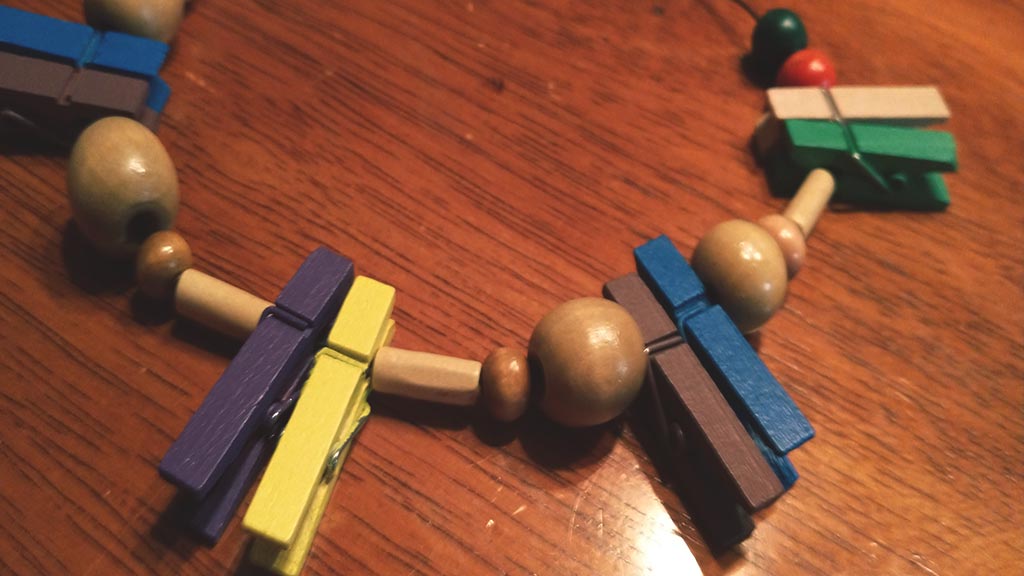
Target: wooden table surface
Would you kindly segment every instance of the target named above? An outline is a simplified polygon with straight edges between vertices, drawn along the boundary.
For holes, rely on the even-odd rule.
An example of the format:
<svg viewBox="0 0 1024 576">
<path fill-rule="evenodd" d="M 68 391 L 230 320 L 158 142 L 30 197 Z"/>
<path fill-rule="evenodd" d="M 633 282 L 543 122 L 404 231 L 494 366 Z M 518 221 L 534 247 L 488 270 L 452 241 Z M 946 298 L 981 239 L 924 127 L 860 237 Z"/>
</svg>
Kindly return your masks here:
<svg viewBox="0 0 1024 576">
<path fill-rule="evenodd" d="M 842 84 L 938 84 L 952 110 L 961 170 L 947 177 L 953 205 L 943 213 L 863 210 L 827 212 L 810 242 L 809 264 L 794 281 L 785 307 L 754 340 L 764 360 L 814 424 L 818 436 L 791 456 L 802 477 L 792 491 L 758 517 L 751 540 L 717 560 L 710 555 L 676 495 L 661 483 L 630 422 L 570 434 L 531 416 L 512 429 L 495 428 L 473 412 L 373 398 L 374 413 L 349 458 L 314 545 L 305 574 L 690 574 L 860 574 L 1008 574 L 1024 563 L 1024 328 L 1024 163 L 1024 58 L 1024 12 L 1019 4 L 929 0 L 825 2 L 793 0 L 815 46 L 834 57 Z M 746 145 L 766 98 L 739 70 L 754 21 L 731 1 L 354 1 L 235 2 L 195 0 L 184 21 L 162 75 L 174 89 L 158 133 L 178 168 L 183 199 L 177 227 L 193 246 L 199 268 L 271 300 L 310 250 L 324 244 L 354 259 L 358 271 L 396 286 L 397 346 L 482 360 L 497 345 L 525 346 L 538 318 L 561 301 L 599 293 L 603 282 L 633 270 L 632 247 L 664 232 L 688 255 L 706 229 L 728 218 L 754 219 L 781 210 Z M 65 183 L 66 155 L 8 140 L 0 160 L 0 345 L 0 572 L 27 574 L 213 574 L 251 571 L 244 561 L 248 540 L 236 518 L 217 547 L 206 549 L 181 532 L 172 487 L 158 478 L 157 463 L 237 349 L 136 294 L 130 266 L 97 259 L 71 223 Z M 76 3 L 17 0 L 13 5 L 80 22 Z"/>
</svg>

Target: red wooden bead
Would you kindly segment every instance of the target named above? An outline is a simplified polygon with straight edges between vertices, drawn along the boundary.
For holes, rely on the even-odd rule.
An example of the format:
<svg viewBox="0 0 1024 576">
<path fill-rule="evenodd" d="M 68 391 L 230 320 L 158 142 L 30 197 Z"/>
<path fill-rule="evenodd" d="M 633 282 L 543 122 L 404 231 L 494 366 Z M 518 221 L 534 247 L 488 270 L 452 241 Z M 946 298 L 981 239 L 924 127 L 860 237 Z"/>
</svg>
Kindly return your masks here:
<svg viewBox="0 0 1024 576">
<path fill-rule="evenodd" d="M 798 86 L 831 87 L 837 82 L 836 70 L 832 62 L 823 52 L 813 49 L 805 49 L 796 52 L 789 57 L 782 66 L 776 78 L 776 86 Z"/>
</svg>

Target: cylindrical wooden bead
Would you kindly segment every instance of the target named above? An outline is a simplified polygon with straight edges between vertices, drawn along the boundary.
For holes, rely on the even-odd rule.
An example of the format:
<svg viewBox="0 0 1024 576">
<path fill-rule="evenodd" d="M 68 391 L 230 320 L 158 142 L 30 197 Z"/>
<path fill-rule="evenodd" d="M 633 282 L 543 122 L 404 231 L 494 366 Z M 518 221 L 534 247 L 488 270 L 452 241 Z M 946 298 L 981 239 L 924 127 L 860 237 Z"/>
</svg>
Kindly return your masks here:
<svg viewBox="0 0 1024 576">
<path fill-rule="evenodd" d="M 390 347 L 382 347 L 377 353 L 373 362 L 371 384 L 373 391 L 414 399 L 453 405 L 467 406 L 475 404 L 478 398 L 481 363 L 475 361 L 428 353 L 404 350 Z"/>
<path fill-rule="evenodd" d="M 178 179 L 172 161 L 160 141 L 148 128 L 133 120 L 121 117 L 107 117 L 92 124 L 81 134 L 72 149 L 69 161 L 67 181 L 73 217 L 82 233 L 102 252 L 110 256 L 124 257 L 133 255 L 143 241 L 152 233 L 173 226 L 179 203 Z"/>
<path fill-rule="evenodd" d="M 767 231 L 753 223 L 741 220 L 731 220 L 717 225 L 700 240 L 691 260 L 693 270 L 705 285 L 711 298 L 720 305 L 742 332 L 747 333 L 755 331 L 766 322 L 784 303 L 787 287 L 787 269 L 781 249 Z"/>
<path fill-rule="evenodd" d="M 529 370 L 526 354 L 522 351 L 516 349 L 503 347 L 493 351 L 482 364 L 480 382 L 481 402 L 492 417 L 501 422 L 513 422 L 523 415 L 528 405 L 530 390 Z"/>
<path fill-rule="evenodd" d="M 786 266 L 788 278 L 792 279 L 802 267 L 806 256 L 806 243 L 803 233 L 798 225 L 792 220 L 780 214 L 771 214 L 760 219 L 757 224 L 766 230 L 775 240 L 782 252 Z"/>
<path fill-rule="evenodd" d="M 835 180 L 831 173 L 824 169 L 818 168 L 811 171 L 807 176 L 783 213 L 784 216 L 796 222 L 803 232 L 805 239 L 809 238 L 820 216 L 830 200 L 835 189 Z"/>
<path fill-rule="evenodd" d="M 191 249 L 182 236 L 174 231 L 168 230 L 154 233 L 142 244 L 136 259 L 136 277 L 142 292 L 153 298 L 164 299 L 172 295 L 179 275 L 185 270 L 192 267 L 193 261 Z"/>
<path fill-rule="evenodd" d="M 167 43 L 172 39 L 184 15 L 184 0 L 84 0 L 84 9 L 86 21 L 93 27 L 112 30 L 149 38 Z"/>
<path fill-rule="evenodd" d="M 614 419 L 626 409 L 640 390 L 647 367 L 644 341 L 637 323 L 621 305 L 599 298 L 580 298 L 562 304 L 543 317 L 534 330 L 529 343 L 529 358 L 535 379 L 530 384 L 540 389 L 540 408 L 548 418 L 565 426 L 580 427 L 598 425 Z"/>
<path fill-rule="evenodd" d="M 199 271 L 191 268 L 184 271 L 179 277 L 175 291 L 175 308 L 179 314 L 223 334 L 240 339 L 245 339 L 256 327 L 264 311 L 272 304 L 245 291 Z"/>
</svg>

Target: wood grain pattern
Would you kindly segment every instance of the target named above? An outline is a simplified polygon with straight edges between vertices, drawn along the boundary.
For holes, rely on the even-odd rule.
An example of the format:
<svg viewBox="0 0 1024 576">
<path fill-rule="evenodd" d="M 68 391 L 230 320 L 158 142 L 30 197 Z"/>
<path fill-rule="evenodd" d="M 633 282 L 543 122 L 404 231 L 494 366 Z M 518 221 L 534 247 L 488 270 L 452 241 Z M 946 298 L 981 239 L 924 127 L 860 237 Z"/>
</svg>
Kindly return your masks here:
<svg viewBox="0 0 1024 576">
<path fill-rule="evenodd" d="M 353 259 L 359 271 L 398 288 L 396 346 L 479 360 L 500 344 L 522 347 L 544 312 L 570 298 L 599 295 L 602 284 L 633 269 L 631 247 L 664 232 L 688 255 L 701 235 L 719 221 L 777 213 L 785 202 L 772 196 L 747 144 L 766 99 L 739 71 L 753 22 L 731 2 L 345 0 L 295 2 L 192 2 L 162 75 L 174 89 L 158 133 L 178 167 L 183 198 L 177 225 L 194 250 L 197 268 L 270 299 L 310 249 L 325 244 Z M 1016 4 L 874 0 L 827 3 L 793 0 L 815 47 L 831 54 L 844 84 L 936 84 L 951 108 L 961 171 L 946 178 L 953 204 L 943 213 L 828 211 L 815 229 L 806 266 L 792 284 L 786 305 L 755 340 L 761 356 L 817 429 L 818 437 L 792 456 L 802 480 L 757 520 L 757 531 L 740 549 L 717 560 L 709 555 L 673 492 L 661 484 L 629 426 L 610 426 L 588 436 L 567 435 L 529 415 L 512 430 L 491 430 L 464 412 L 379 401 L 346 463 L 304 574 L 684 574 L 690 548 L 705 574 L 1012 574 L 1024 552 L 1020 489 L 1024 466 L 1024 285 L 1022 184 L 1024 14 Z M 171 507 L 175 490 L 157 477 L 156 463 L 238 349 L 135 299 L 131 270 L 95 259 L 69 222 L 64 157 L 30 141 L 4 141 L 0 164 L 0 345 L 0 416 L 0 572 L 23 574 L 224 574 L 245 569 L 246 536 L 235 520 L 215 549 L 202 548 L 183 535 Z M 15 0 L 11 4 L 64 19 L 81 19 L 77 3 Z"/>
</svg>

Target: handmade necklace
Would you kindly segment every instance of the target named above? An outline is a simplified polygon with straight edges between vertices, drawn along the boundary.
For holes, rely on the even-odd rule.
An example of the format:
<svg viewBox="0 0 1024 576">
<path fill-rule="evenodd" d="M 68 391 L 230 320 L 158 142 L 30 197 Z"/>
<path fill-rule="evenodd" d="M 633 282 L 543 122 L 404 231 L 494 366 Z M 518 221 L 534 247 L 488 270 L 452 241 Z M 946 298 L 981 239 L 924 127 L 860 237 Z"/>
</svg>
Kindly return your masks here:
<svg viewBox="0 0 1024 576">
<path fill-rule="evenodd" d="M 842 112 L 850 97 L 813 88 L 796 96 L 825 103 L 826 117 L 786 116 L 776 104 L 758 130 L 755 144 L 780 180 L 808 174 L 787 211 L 753 224 L 734 220 L 715 227 L 699 242 L 690 266 L 665 236 L 636 248 L 637 272 L 606 284 L 605 299 L 577 299 L 556 308 L 536 325 L 527 353 L 501 348 L 482 363 L 390 348 L 394 288 L 354 274 L 351 261 L 324 248 L 313 252 L 272 304 L 194 270 L 187 242 L 169 229 L 177 212 L 177 180 L 171 160 L 151 131 L 131 120 L 111 117 L 92 124 L 78 139 L 71 153 L 68 181 L 75 221 L 96 247 L 116 257 L 138 252 L 136 268 L 141 290 L 156 298 L 173 297 L 181 314 L 247 341 L 162 462 L 161 473 L 196 499 L 193 527 L 208 541 L 216 541 L 267 458 L 274 453 L 242 524 L 259 536 L 252 559 L 286 575 L 299 572 L 351 442 L 369 412 L 368 390 L 468 406 L 480 397 L 497 420 L 512 421 L 522 415 L 532 394 L 547 417 L 566 426 L 592 426 L 614 419 L 643 392 L 637 408 L 651 413 L 662 455 L 712 549 L 723 549 L 745 539 L 753 527 L 748 513 L 766 507 L 792 485 L 797 475 L 784 455 L 812 437 L 812 429 L 740 334 L 758 329 L 783 304 L 787 282 L 803 264 L 806 240 L 836 187 L 853 192 L 866 186 L 885 203 L 927 200 L 941 207 L 943 189 L 930 174 L 955 163 L 947 150 L 928 160 L 929 172 L 879 171 L 872 162 L 883 141 L 907 129 L 864 127 L 846 121 L 871 119 L 862 112 Z M 831 86 L 836 76 L 817 54 L 808 55 L 802 23 L 789 11 L 772 11 L 760 19 L 754 34 L 753 60 L 761 70 L 778 68 L 779 83 Z M 793 160 L 778 151 L 781 139 L 803 156 Z M 171 25 L 151 34 L 169 39 L 176 21 Z M 807 163 L 828 167 L 808 171 Z"/>
</svg>

